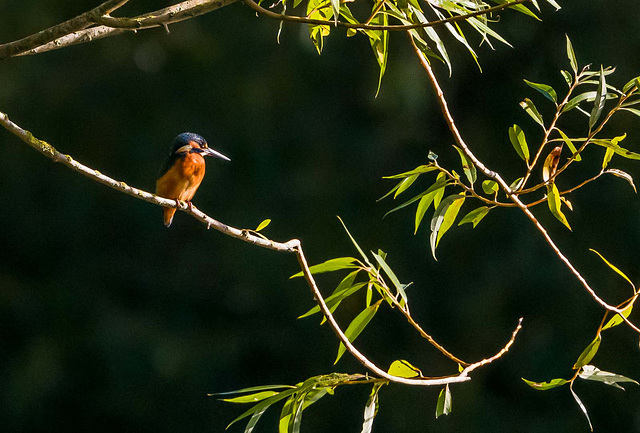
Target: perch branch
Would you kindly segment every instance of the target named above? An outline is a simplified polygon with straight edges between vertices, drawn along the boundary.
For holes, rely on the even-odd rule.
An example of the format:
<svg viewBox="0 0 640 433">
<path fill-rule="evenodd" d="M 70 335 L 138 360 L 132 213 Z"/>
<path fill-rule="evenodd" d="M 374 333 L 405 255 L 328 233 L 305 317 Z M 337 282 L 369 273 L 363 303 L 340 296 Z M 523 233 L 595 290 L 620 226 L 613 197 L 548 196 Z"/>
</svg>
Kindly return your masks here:
<svg viewBox="0 0 640 433">
<path fill-rule="evenodd" d="M 45 156 L 87 177 L 121 192 L 150 203 L 166 207 L 174 207 L 192 216 L 198 220 L 222 233 L 264 248 L 282 252 L 295 253 L 306 280 L 310 287 L 317 302 L 335 333 L 348 350 L 362 365 L 382 378 L 390 381 L 409 385 L 432 386 L 439 386 L 452 383 L 464 382 L 471 379 L 465 374 L 432 378 L 405 378 L 391 375 L 377 366 L 358 350 L 348 339 L 333 316 L 325 302 L 312 275 L 302 249 L 301 243 L 297 238 L 284 243 L 275 242 L 252 234 L 248 231 L 235 228 L 222 223 L 210 217 L 193 206 L 189 207 L 186 203 L 160 197 L 154 194 L 130 186 L 123 182 L 116 180 L 80 163 L 71 157 L 60 152 L 47 142 L 39 139 L 10 120 L 5 113 L 0 112 L 0 124 L 6 129 L 27 144 Z M 466 368 L 467 373 L 488 362 L 484 360 L 470 365 Z M 507 351 L 512 341 L 489 360 L 493 360 L 498 358 Z M 514 330 L 514 338 L 519 329 Z"/>
<path fill-rule="evenodd" d="M 461 147 L 465 154 L 483 174 L 497 182 L 507 195 L 535 226 L 545 239 L 547 243 L 558 257 L 578 280 L 596 302 L 606 309 L 619 314 L 630 327 L 640 334 L 640 329 L 622 314 L 622 310 L 609 304 L 599 297 L 580 273 L 560 250 L 548 233 L 531 211 L 520 199 L 499 174 L 489 169 L 477 158 L 464 141 L 459 131 L 449 110 L 448 105 L 443 92 L 427 59 L 417 46 L 409 33 L 410 40 L 423 68 L 426 72 L 433 87 L 444 117 L 447 124 L 457 144 Z"/>
</svg>

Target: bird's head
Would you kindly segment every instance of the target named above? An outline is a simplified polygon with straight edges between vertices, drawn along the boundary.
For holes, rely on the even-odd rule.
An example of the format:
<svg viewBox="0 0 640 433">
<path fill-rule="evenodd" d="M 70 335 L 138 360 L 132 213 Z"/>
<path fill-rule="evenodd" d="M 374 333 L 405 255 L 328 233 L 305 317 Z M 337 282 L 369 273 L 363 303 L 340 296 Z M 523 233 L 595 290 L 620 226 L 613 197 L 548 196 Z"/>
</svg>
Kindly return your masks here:
<svg viewBox="0 0 640 433">
<path fill-rule="evenodd" d="M 193 133 L 186 132 L 178 135 L 174 140 L 171 149 L 171 155 L 184 155 L 190 153 L 197 153 L 203 156 L 210 156 L 219 158 L 225 160 L 230 161 L 230 159 L 224 155 L 208 147 L 206 140 L 200 135 Z"/>
</svg>

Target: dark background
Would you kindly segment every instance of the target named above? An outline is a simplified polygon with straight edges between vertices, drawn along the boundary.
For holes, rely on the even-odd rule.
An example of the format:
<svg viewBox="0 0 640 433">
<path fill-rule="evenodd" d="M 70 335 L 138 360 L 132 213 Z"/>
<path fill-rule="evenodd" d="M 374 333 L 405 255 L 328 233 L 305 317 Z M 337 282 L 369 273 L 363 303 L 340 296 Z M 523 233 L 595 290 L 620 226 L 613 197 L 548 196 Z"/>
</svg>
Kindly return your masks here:
<svg viewBox="0 0 640 433">
<path fill-rule="evenodd" d="M 320 57 L 308 39 L 306 27 L 286 24 L 277 44 L 277 22 L 261 17 L 239 3 L 171 27 L 170 35 L 158 28 L 30 57 L 0 61 L 0 109 L 20 125 L 91 167 L 136 187 L 153 191 L 155 175 L 174 136 L 186 130 L 200 133 L 233 162 L 208 161 L 208 173 L 193 203 L 215 218 L 236 227 L 253 228 L 266 217 L 274 220 L 264 233 L 275 240 L 301 239 L 311 263 L 356 253 L 337 220 L 339 214 L 364 248 L 388 251 L 388 261 L 403 282 L 414 281 L 409 294 L 415 318 L 450 350 L 470 362 L 494 354 L 506 341 L 520 316 L 525 326 L 508 356 L 473 374 L 471 382 L 453 387 L 453 414 L 434 420 L 438 389 L 392 385 L 382 389 L 374 432 L 587 432 L 589 427 L 566 387 L 542 393 L 527 387 L 520 377 L 539 381 L 572 375 L 571 366 L 593 337 L 603 312 L 553 254 L 530 223 L 516 211 L 493 211 L 474 231 L 469 225 L 451 230 L 439 244 L 439 263 L 431 258 L 426 226 L 414 237 L 412 210 L 381 217 L 397 203 L 375 201 L 394 184 L 381 178 L 425 163 L 429 149 L 439 154 L 442 165 L 458 169 L 459 161 L 426 79 L 403 34 L 392 34 L 388 70 L 378 97 L 374 99 L 378 69 L 365 37 L 345 38 L 344 29 L 332 32 Z M 3 208 L 0 242 L 0 430 L 8 432 L 66 431 L 219 432 L 247 407 L 220 402 L 205 394 L 270 383 L 294 383 L 329 371 L 363 372 L 363 368 L 347 355 L 334 367 L 337 343 L 328 326 L 319 327 L 317 318 L 295 320 L 314 303 L 305 284 L 287 278 L 298 270 L 295 257 L 260 249 L 220 234 L 179 212 L 170 230 L 162 226 L 160 209 L 102 186 L 42 157 L 4 130 L 0 134 L 0 180 Z M 513 180 L 523 167 L 508 141 L 507 128 L 515 122 L 524 128 L 531 144 L 541 139 L 539 131 L 517 103 L 530 96 L 548 119 L 551 106 L 522 82 L 522 78 L 554 85 L 561 95 L 566 87 L 558 69 L 569 69 L 565 53 L 565 32 L 572 38 L 579 62 L 618 66 L 609 82 L 620 87 L 640 71 L 639 11 L 635 0 L 608 1 L 563 2 L 559 13 L 544 4 L 543 23 L 513 12 L 504 13 L 495 28 L 515 46 L 515 50 L 496 42 L 494 52 L 485 43 L 479 49 L 482 74 L 460 44 L 448 44 L 454 67 L 451 79 L 443 65 L 435 66 L 463 136 L 483 161 Z M 536 212 L 559 244 L 596 290 L 613 304 L 629 296 L 629 287 L 587 250 L 596 248 L 637 282 L 640 203 L 625 181 L 611 176 L 572 194 L 571 234 L 542 205 Z M 455 373 L 455 368 L 425 343 L 393 312 L 384 308 L 358 340 L 360 349 L 383 367 L 402 357 L 431 375 Z M 596 432 L 640 432 L 640 387 L 630 384 L 626 392 L 583 380 L 574 387 L 589 409 Z M 96 1 L 42 1 L 3 2 L 0 17 L 0 40 L 6 43 L 94 8 Z M 304 432 L 359 432 L 369 387 L 343 387 L 304 413 Z M 638 336 L 622 326 L 607 332 L 594 364 L 602 369 L 640 379 Z M 566 188 L 597 172 L 603 150 L 595 149 L 560 182 Z M 623 144 L 636 151 L 640 130 L 637 116 L 615 118 L 607 135 L 630 133 Z M 134 14 L 166 6 L 168 2 L 132 1 L 123 12 Z M 265 414 L 257 431 L 276 431 L 279 405 Z M 640 179 L 638 165 L 615 156 L 612 163 Z M 347 303 L 338 317 L 345 326 L 362 303 Z M 577 114 L 564 130 L 580 136 L 585 119 Z M 324 293 L 332 291 L 338 275 L 319 278 Z"/>
</svg>

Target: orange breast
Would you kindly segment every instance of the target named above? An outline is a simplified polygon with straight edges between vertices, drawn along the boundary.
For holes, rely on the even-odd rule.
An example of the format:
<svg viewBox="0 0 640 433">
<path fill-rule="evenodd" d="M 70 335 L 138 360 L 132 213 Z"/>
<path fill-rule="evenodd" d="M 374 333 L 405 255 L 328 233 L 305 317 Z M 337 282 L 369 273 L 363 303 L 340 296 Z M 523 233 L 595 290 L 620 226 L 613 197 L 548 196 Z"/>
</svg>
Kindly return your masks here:
<svg viewBox="0 0 640 433">
<path fill-rule="evenodd" d="M 205 174 L 205 162 L 203 157 L 196 153 L 189 153 L 183 158 L 178 159 L 170 169 L 160 178 L 156 182 L 156 194 L 166 198 L 177 199 L 185 201 L 190 201 L 195 194 Z"/>
</svg>

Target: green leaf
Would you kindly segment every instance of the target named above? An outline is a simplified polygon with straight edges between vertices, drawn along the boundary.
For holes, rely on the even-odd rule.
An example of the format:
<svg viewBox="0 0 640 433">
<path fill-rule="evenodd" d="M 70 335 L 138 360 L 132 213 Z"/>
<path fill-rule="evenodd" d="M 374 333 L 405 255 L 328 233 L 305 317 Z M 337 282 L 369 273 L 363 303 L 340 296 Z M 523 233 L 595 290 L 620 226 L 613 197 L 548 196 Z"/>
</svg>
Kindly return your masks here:
<svg viewBox="0 0 640 433">
<path fill-rule="evenodd" d="M 541 115 L 538 111 L 533 102 L 529 98 L 525 98 L 521 103 L 520 101 L 520 106 L 532 117 L 534 121 L 544 128 L 544 123 L 543 119 Z"/>
<path fill-rule="evenodd" d="M 382 178 L 389 179 L 404 178 L 418 174 L 421 174 L 437 170 L 436 166 L 430 164 L 428 165 L 421 165 L 410 171 L 390 176 L 385 176 Z"/>
<path fill-rule="evenodd" d="M 580 162 L 582 159 L 575 146 L 573 143 L 565 133 L 561 130 L 557 128 L 555 129 L 558 131 L 562 138 L 564 142 L 568 147 L 571 151 L 576 161 Z"/>
<path fill-rule="evenodd" d="M 561 210 L 561 203 L 560 194 L 555 183 L 547 184 L 547 200 L 549 208 L 552 214 L 570 230 L 572 230 L 565 216 Z"/>
<path fill-rule="evenodd" d="M 536 90 L 553 102 L 557 104 L 557 94 L 555 90 L 551 86 L 544 84 L 532 82 L 525 79 L 524 78 L 524 82 L 530 87 Z"/>
<path fill-rule="evenodd" d="M 625 94 L 627 93 L 634 88 L 640 90 L 639 84 L 637 83 L 640 83 L 640 76 L 634 78 L 630 80 L 624 85 L 622 90 Z"/>
<path fill-rule="evenodd" d="M 553 379 L 548 382 L 535 382 L 522 378 L 525 383 L 534 389 L 539 390 L 546 390 L 558 387 L 566 384 L 568 381 L 564 379 L 560 378 Z"/>
<path fill-rule="evenodd" d="M 368 259 L 349 231 L 341 218 L 338 215 L 337 219 L 338 218 L 349 237 L 352 242 L 363 259 L 365 263 L 366 263 L 370 266 L 372 266 L 371 262 Z"/>
<path fill-rule="evenodd" d="M 243 393 L 259 391 L 279 389 L 281 390 L 287 388 L 292 389 L 296 387 L 288 385 L 265 385 L 263 386 L 258 386 L 240 389 L 238 390 L 224 392 L 218 393 L 212 393 L 207 396 L 218 396 L 239 394 Z"/>
<path fill-rule="evenodd" d="M 486 206 L 481 206 L 471 211 L 462 218 L 458 224 L 458 226 L 468 223 L 473 223 L 473 228 L 475 228 L 480 221 L 487 215 L 490 210 L 490 208 Z"/>
<path fill-rule="evenodd" d="M 386 30 L 370 30 L 365 32 L 369 38 L 372 49 L 377 62 L 378 62 L 380 69 L 378 84 L 375 97 L 377 97 L 379 93 L 383 76 L 384 76 L 386 69 L 388 54 L 388 48 L 389 32 Z M 388 15 L 383 13 L 378 13 L 370 20 L 370 24 L 388 25 Z M 374 3 L 374 10 L 378 7 L 378 3 Z"/>
<path fill-rule="evenodd" d="M 438 208 L 442 199 L 444 195 L 445 189 L 441 187 L 436 193 L 434 197 L 434 208 Z M 436 182 L 445 180 L 446 176 L 444 172 L 440 172 L 436 178 Z M 454 177 L 455 176 L 455 172 L 453 172 Z M 445 188 L 446 186 L 448 184 L 445 184 Z"/>
<path fill-rule="evenodd" d="M 622 310 L 622 316 L 618 313 L 614 316 L 603 326 L 602 331 L 617 326 L 625 321 L 622 318 L 623 315 L 626 319 L 629 316 L 633 308 L 633 303 L 630 303 L 629 305 Z"/>
<path fill-rule="evenodd" d="M 434 192 L 434 205 L 436 199 L 444 193 L 444 188 L 448 183 L 447 179 L 439 175 L 435 183 L 425 191 L 415 196 L 409 200 L 394 208 L 386 213 L 383 218 L 390 214 L 407 206 L 427 195 Z"/>
<path fill-rule="evenodd" d="M 267 408 L 265 408 L 258 412 L 253 413 L 253 414 L 250 419 L 245 428 L 244 433 L 251 433 L 257 424 L 257 423 L 262 415 L 263 415 Z"/>
<path fill-rule="evenodd" d="M 594 249 L 590 249 L 588 250 L 592 252 L 599 256 L 601 260 L 615 272 L 623 278 L 630 284 L 633 289 L 635 289 L 635 286 L 628 276 L 627 276 L 618 268 L 612 264 L 606 259 L 600 253 Z"/>
<path fill-rule="evenodd" d="M 567 84 L 570 87 L 572 85 L 573 81 L 573 76 L 569 72 L 565 70 L 562 70 L 560 71 Z"/>
<path fill-rule="evenodd" d="M 373 387 L 368 400 L 365 407 L 364 414 L 364 418 L 363 425 L 361 433 L 371 433 L 373 424 L 373 421 L 378 410 L 378 394 L 380 389 L 383 385 L 383 383 L 375 383 Z"/>
<path fill-rule="evenodd" d="M 594 340 L 585 348 L 572 368 L 575 370 L 577 370 L 586 365 L 591 361 L 596 354 L 599 348 L 601 341 L 601 336 L 598 334 Z"/>
<path fill-rule="evenodd" d="M 508 46 L 513 48 L 513 46 L 492 29 L 480 20 L 474 17 L 470 17 L 467 22 L 472 26 L 488 41 L 485 35 L 489 35 L 493 37 Z"/>
<path fill-rule="evenodd" d="M 568 35 L 566 35 L 567 55 L 571 67 L 573 71 L 577 74 L 578 70 L 578 65 L 573 47 Z"/>
<path fill-rule="evenodd" d="M 433 256 L 435 260 L 437 260 L 435 252 L 440 240 L 452 225 L 465 199 L 465 195 L 450 195 L 442 201 L 434 213 L 431 222 L 431 230 L 430 243 Z"/>
<path fill-rule="evenodd" d="M 485 193 L 489 195 L 492 195 L 499 191 L 499 185 L 496 181 L 490 180 L 486 180 L 482 182 L 482 188 Z"/>
<path fill-rule="evenodd" d="M 524 178 L 520 177 L 516 179 L 510 184 L 509 188 L 513 191 L 517 190 L 521 186 L 523 179 Z"/>
<path fill-rule="evenodd" d="M 578 396 L 573 390 L 572 388 L 573 384 L 573 381 L 570 385 L 570 390 L 576 402 L 584 414 L 588 422 L 590 429 L 591 432 L 593 432 L 593 427 L 592 425 L 586 408 Z"/>
<path fill-rule="evenodd" d="M 405 178 L 401 181 L 397 190 L 394 195 L 394 199 L 412 185 L 418 177 L 419 176 L 418 174 L 414 174 Z"/>
<path fill-rule="evenodd" d="M 281 411 L 279 423 L 279 433 L 291 433 L 292 431 L 291 427 L 293 423 L 293 420 L 298 409 L 296 402 L 296 394 L 294 394 L 286 401 Z"/>
<path fill-rule="evenodd" d="M 599 78 L 599 83 L 593 108 L 590 115 L 589 122 L 589 129 L 590 131 L 597 122 L 604 108 L 607 95 L 607 90 L 605 77 L 603 68 L 601 65 L 601 70 Z"/>
<path fill-rule="evenodd" d="M 530 155 L 524 132 L 518 125 L 514 124 L 513 126 L 509 128 L 509 136 L 511 143 L 521 159 L 525 160 L 528 163 Z"/>
<path fill-rule="evenodd" d="M 602 168 L 602 170 L 606 169 L 614 154 L 614 152 L 611 148 L 607 148 L 603 157 Z"/>
<path fill-rule="evenodd" d="M 418 377 L 422 376 L 422 372 L 418 368 L 414 366 L 406 360 L 395 360 L 391 365 L 388 370 L 388 374 L 399 377 L 405 378 L 409 378 Z"/>
<path fill-rule="evenodd" d="M 281 392 L 267 399 L 263 400 L 255 405 L 233 420 L 227 427 L 228 428 L 232 425 L 241 420 L 247 417 L 252 416 L 255 414 L 264 412 L 267 408 L 273 404 L 290 396 L 298 391 L 297 388 L 293 388 Z"/>
<path fill-rule="evenodd" d="M 355 317 L 344 332 L 349 341 L 353 343 L 375 315 L 382 301 L 380 300 L 364 310 Z M 347 347 L 341 342 L 339 348 L 337 357 L 333 364 L 336 364 L 345 352 Z"/>
<path fill-rule="evenodd" d="M 589 102 L 595 101 L 597 97 L 597 91 L 589 91 L 578 95 L 574 97 L 570 100 L 564 105 L 561 111 L 562 113 L 567 112 L 577 107 L 580 103 L 584 101 Z M 614 99 L 618 97 L 614 94 L 607 93 L 605 99 Z"/>
<path fill-rule="evenodd" d="M 460 156 L 463 169 L 465 175 L 472 186 L 477 179 L 477 171 L 475 166 L 471 160 L 464 153 L 460 148 L 454 145 L 454 147 L 458 152 Z"/>
<path fill-rule="evenodd" d="M 616 137 L 612 139 L 596 139 L 590 140 L 595 144 L 599 146 L 605 147 L 612 150 L 617 154 L 627 159 L 640 160 L 640 153 L 633 152 L 618 145 L 619 142 L 623 140 L 626 136 L 626 133 L 622 136 Z"/>
<path fill-rule="evenodd" d="M 441 391 L 438 398 L 437 403 L 435 416 L 437 418 L 442 415 L 447 415 L 451 412 L 452 408 L 452 398 L 450 390 L 448 383 Z"/>
<path fill-rule="evenodd" d="M 430 206 L 433 201 L 436 194 L 438 190 L 436 190 L 422 197 L 419 202 L 416 210 L 415 219 L 415 224 L 414 235 L 416 234 L 419 227 L 423 219 L 424 215 Z"/>
<path fill-rule="evenodd" d="M 637 385 L 640 385 L 637 381 L 628 377 L 605 371 L 603 371 L 592 365 L 584 365 L 580 373 L 579 377 L 585 380 L 595 381 L 619 388 L 623 390 L 625 389 L 617 384 L 621 383 L 633 383 Z"/>
<path fill-rule="evenodd" d="M 342 257 L 328 260 L 320 264 L 309 267 L 309 271 L 313 274 L 317 274 L 336 271 L 336 270 L 347 269 L 352 269 L 361 267 L 357 263 L 356 259 L 352 257 Z M 301 271 L 291 276 L 289 279 L 303 276 L 303 272 Z"/>
<path fill-rule="evenodd" d="M 355 284 L 341 283 L 330 296 L 325 299 L 325 303 L 331 312 L 333 313 L 344 299 L 354 294 L 364 287 L 368 283 L 364 282 Z M 298 319 L 307 317 L 320 312 L 321 311 L 320 307 L 316 305 L 298 318 Z M 327 319 L 323 318 L 322 323 Z"/>
<path fill-rule="evenodd" d="M 395 274 L 388 265 L 382 256 L 373 252 L 372 251 L 373 256 L 389 278 L 394 286 L 397 290 L 402 288 L 402 285 Z"/>
<path fill-rule="evenodd" d="M 257 232 L 258 232 L 265 228 L 270 224 L 271 220 L 272 219 L 265 219 L 259 224 L 255 230 Z"/>
<path fill-rule="evenodd" d="M 331 0 L 331 4 L 333 12 L 335 23 L 337 26 L 338 19 L 340 12 L 340 0 Z"/>
<path fill-rule="evenodd" d="M 307 18 L 329 21 L 333 16 L 333 7 L 325 0 L 309 0 L 307 7 Z M 309 31 L 310 37 L 318 52 L 318 54 L 321 54 L 323 47 L 323 39 L 330 34 L 330 25 L 323 25 L 309 24 Z"/>
<path fill-rule="evenodd" d="M 279 393 L 275 391 L 262 391 L 257 393 L 231 398 L 225 399 L 220 399 L 223 401 L 233 403 L 254 403 L 266 399 Z"/>
<path fill-rule="evenodd" d="M 622 108 L 620 109 L 626 111 L 630 112 L 635 115 L 640 117 L 640 111 L 639 109 L 627 108 Z"/>
</svg>

